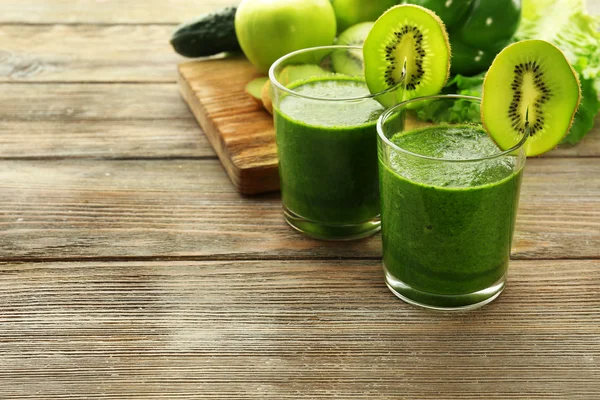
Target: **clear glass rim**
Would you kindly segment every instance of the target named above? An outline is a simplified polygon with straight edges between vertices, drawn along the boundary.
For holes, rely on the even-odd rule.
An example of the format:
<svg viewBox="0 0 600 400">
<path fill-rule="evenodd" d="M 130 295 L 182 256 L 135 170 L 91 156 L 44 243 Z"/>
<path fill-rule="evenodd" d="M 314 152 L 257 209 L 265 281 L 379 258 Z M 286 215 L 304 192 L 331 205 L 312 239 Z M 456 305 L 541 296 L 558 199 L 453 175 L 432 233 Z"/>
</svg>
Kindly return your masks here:
<svg viewBox="0 0 600 400">
<path fill-rule="evenodd" d="M 402 148 L 392 142 L 385 134 L 383 128 L 383 123 L 386 120 L 399 109 L 410 103 L 421 101 L 439 99 L 464 99 L 481 103 L 482 99 L 478 97 L 455 94 L 444 94 L 438 95 L 418 97 L 402 102 L 383 112 L 378 119 L 377 124 L 377 131 L 380 139 L 387 145 L 397 151 L 417 158 L 434 161 L 442 162 L 455 163 L 476 162 L 490 160 L 509 155 L 522 147 L 526 142 L 529 137 L 529 130 L 525 133 L 520 141 L 516 145 L 511 148 L 489 156 L 479 158 L 457 159 L 453 159 L 439 158 L 418 154 Z"/>
<path fill-rule="evenodd" d="M 397 90 L 402 83 L 403 79 L 395 86 L 374 94 L 370 94 L 362 96 L 343 98 L 333 98 L 309 96 L 301 94 L 282 85 L 275 77 L 275 70 L 283 63 L 291 58 L 301 54 L 323 50 L 349 49 L 362 50 L 362 46 L 342 45 L 332 45 L 328 46 L 320 46 L 294 51 L 283 56 L 273 63 L 269 70 L 268 76 L 272 84 L 280 90 L 287 93 L 295 96 L 312 100 L 329 101 L 338 101 L 342 102 L 346 101 L 356 101 L 368 99 L 372 99 L 378 96 Z"/>
</svg>

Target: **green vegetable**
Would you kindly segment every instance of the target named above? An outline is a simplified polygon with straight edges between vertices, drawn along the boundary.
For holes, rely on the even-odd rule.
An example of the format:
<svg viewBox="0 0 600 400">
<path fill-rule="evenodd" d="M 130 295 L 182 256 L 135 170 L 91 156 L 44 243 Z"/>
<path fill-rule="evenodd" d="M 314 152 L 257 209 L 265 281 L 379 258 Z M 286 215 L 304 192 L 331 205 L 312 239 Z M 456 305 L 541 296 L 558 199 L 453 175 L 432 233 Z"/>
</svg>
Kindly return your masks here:
<svg viewBox="0 0 600 400">
<path fill-rule="evenodd" d="M 511 40 L 519 25 L 521 10 L 521 0 L 454 0 L 450 1 L 436 0 L 406 0 L 405 2 L 423 6 L 436 12 L 445 24 L 450 36 L 452 52 L 452 61 L 451 70 L 453 74 L 471 75 L 487 70 L 494 58 Z"/>
<path fill-rule="evenodd" d="M 595 117 L 600 110 L 600 101 L 598 101 L 598 94 L 594 87 L 594 80 L 585 79 L 581 80 L 582 94 L 582 99 L 570 130 L 566 137 L 564 138 L 562 143 L 573 145 L 579 142 L 594 126 Z"/>
<path fill-rule="evenodd" d="M 473 4 L 473 0 L 455 0 L 451 1 L 431 0 L 407 0 L 403 3 L 419 5 L 428 8 L 436 13 L 444 23 L 447 29 L 458 26 L 461 21 L 463 21 L 469 12 Z"/>
<path fill-rule="evenodd" d="M 447 83 L 446 87 L 456 89 L 456 93 L 467 95 L 472 95 L 477 96 L 481 98 L 483 81 L 486 73 L 481 73 L 474 76 L 468 76 L 456 75 Z"/>
<path fill-rule="evenodd" d="M 562 143 L 577 144 L 593 127 L 595 118 L 600 110 L 600 102 L 597 97 L 600 90 L 600 34 L 598 30 L 600 19 L 586 14 L 584 2 L 580 0 L 524 0 L 522 22 L 516 34 L 517 39 L 521 40 L 530 39 L 543 39 L 551 42 L 561 49 L 578 74 L 581 82 L 582 90 L 582 100 L 572 126 Z M 444 90 L 445 93 L 456 93 L 481 97 L 484 73 L 473 77 L 468 77 L 457 75 L 449 81 Z M 467 113 L 473 112 L 474 105 L 470 103 L 464 103 L 446 111 L 426 109 L 421 110 L 419 115 L 426 119 L 441 122 L 448 122 L 456 120 Z M 456 59 L 456 54 L 453 58 L 453 64 Z M 468 109 L 462 111 L 461 107 Z"/>
<path fill-rule="evenodd" d="M 600 34 L 598 30 L 600 26 L 600 19 L 586 14 L 584 0 L 524 0 L 522 22 L 516 36 L 519 40 L 530 39 L 542 39 L 552 43 L 561 49 L 578 74 L 582 85 L 582 100 L 570 131 L 562 143 L 574 144 L 583 138 L 593 127 L 594 119 L 600 108 L 598 93 L 600 89 Z"/>
<path fill-rule="evenodd" d="M 532 38 L 549 41 L 561 49 L 574 68 L 580 72 L 584 79 L 597 79 L 600 75 L 600 31 L 600 18 L 588 15 L 585 11 L 585 4 L 583 0 L 525 0 L 523 12 L 523 21 L 516 35 L 519 41 Z M 600 90 L 600 81 L 596 86 L 596 90 Z"/>
<path fill-rule="evenodd" d="M 170 42 L 174 49 L 177 53 L 186 57 L 199 57 L 208 56 L 224 52 L 240 51 L 240 47 L 235 32 L 234 22 L 236 11 L 236 7 L 228 7 L 221 10 L 211 13 L 203 15 L 192 21 L 180 25 L 172 35 Z"/>
<path fill-rule="evenodd" d="M 417 117 L 421 120 L 426 121 L 456 123 L 467 122 L 474 120 L 479 120 L 480 109 L 478 104 L 464 100 L 459 100 L 454 102 L 450 101 L 445 102 L 439 101 L 426 104 L 424 107 L 417 111 Z M 459 75 L 454 76 L 446 85 L 443 91 L 445 93 L 456 93 L 469 96 L 481 97 L 484 73 L 470 77 Z"/>
<path fill-rule="evenodd" d="M 500 49 L 506 46 L 516 31 L 519 25 L 521 13 L 521 2 L 513 0 L 474 0 L 470 10 L 465 19 L 461 21 L 455 26 L 451 28 L 454 35 L 460 41 L 464 44 L 473 48 L 484 50 L 489 49 Z"/>
<path fill-rule="evenodd" d="M 497 54 L 501 50 L 495 49 L 490 49 L 482 50 L 471 47 L 464 44 L 460 41 L 451 36 L 450 42 L 452 51 L 452 58 L 451 69 L 452 73 L 456 73 L 468 75 L 475 74 L 486 70 L 491 64 Z"/>
</svg>

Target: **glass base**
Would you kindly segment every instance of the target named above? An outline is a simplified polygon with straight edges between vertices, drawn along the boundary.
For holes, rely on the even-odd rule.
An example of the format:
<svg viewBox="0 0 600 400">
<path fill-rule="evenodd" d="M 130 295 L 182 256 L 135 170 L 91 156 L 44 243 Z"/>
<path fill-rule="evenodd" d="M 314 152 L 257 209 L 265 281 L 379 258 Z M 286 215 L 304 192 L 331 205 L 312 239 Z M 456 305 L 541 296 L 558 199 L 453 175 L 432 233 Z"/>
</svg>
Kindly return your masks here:
<svg viewBox="0 0 600 400">
<path fill-rule="evenodd" d="M 283 205 L 284 216 L 287 223 L 294 229 L 310 237 L 322 240 L 343 241 L 354 240 L 364 238 L 372 235 L 381 230 L 380 217 L 378 216 L 371 220 L 358 224 L 332 225 L 308 220 L 294 213 Z"/>
<path fill-rule="evenodd" d="M 479 308 L 493 301 L 501 294 L 505 287 L 506 283 L 506 276 L 504 276 L 491 286 L 477 292 L 459 295 L 447 295 L 424 292 L 414 288 L 399 280 L 391 275 L 383 263 L 386 284 L 391 291 L 399 298 L 407 303 L 424 308 L 445 311 L 464 311 Z"/>
</svg>

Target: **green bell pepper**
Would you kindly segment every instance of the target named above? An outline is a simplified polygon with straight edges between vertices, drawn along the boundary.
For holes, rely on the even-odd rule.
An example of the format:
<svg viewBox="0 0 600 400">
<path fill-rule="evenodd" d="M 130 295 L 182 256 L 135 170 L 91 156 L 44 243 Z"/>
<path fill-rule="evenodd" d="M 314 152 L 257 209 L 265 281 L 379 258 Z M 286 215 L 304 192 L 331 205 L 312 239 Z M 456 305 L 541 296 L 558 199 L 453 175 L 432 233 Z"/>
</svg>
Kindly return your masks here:
<svg viewBox="0 0 600 400">
<path fill-rule="evenodd" d="M 432 10 L 442 19 L 449 33 L 452 52 L 452 59 L 451 70 L 452 74 L 471 75 L 476 74 L 487 69 L 499 51 L 511 42 L 512 37 L 519 25 L 521 13 L 521 0 L 407 0 L 406 3 L 417 4 Z"/>
</svg>

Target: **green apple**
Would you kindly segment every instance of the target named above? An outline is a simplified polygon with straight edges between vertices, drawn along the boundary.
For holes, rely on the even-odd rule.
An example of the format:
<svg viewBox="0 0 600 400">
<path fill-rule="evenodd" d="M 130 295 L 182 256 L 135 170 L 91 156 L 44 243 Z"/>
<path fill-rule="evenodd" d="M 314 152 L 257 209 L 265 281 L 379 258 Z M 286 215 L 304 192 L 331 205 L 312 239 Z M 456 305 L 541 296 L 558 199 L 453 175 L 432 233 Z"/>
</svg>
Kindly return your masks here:
<svg viewBox="0 0 600 400">
<path fill-rule="evenodd" d="M 361 22 L 374 21 L 378 19 L 387 9 L 400 3 L 402 0 L 371 0 L 367 1 L 363 0 L 331 0 L 335 13 L 337 21 L 337 29 L 339 33 L 351 26 Z"/>
<path fill-rule="evenodd" d="M 243 0 L 237 10 L 235 18 L 235 29 L 238 40 L 243 51 L 246 56 L 259 72 L 267 73 L 270 66 L 279 58 L 291 52 L 305 48 L 332 44 L 336 34 L 336 21 L 334 12 L 329 0 Z"/>
</svg>

